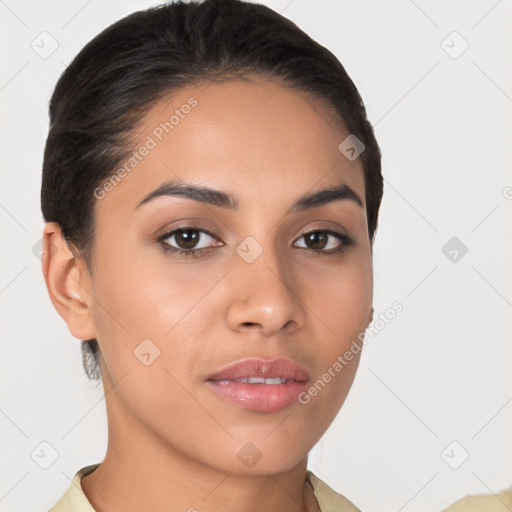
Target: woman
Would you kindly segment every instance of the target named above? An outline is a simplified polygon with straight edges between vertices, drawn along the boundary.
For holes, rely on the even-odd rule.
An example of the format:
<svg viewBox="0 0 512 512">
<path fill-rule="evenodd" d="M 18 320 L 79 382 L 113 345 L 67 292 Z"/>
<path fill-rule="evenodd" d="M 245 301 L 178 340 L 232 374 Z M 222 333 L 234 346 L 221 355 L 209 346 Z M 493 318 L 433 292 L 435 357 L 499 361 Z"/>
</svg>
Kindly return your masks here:
<svg viewBox="0 0 512 512">
<path fill-rule="evenodd" d="M 289 21 L 265 6 L 234 0 L 208 0 L 199 4 L 170 4 L 135 13 L 110 26 L 86 45 L 60 78 L 50 102 L 50 125 L 43 165 L 42 208 L 45 221 L 43 270 L 50 298 L 74 337 L 81 339 L 85 368 L 90 378 L 102 378 L 108 417 L 108 447 L 104 461 L 79 469 L 70 487 L 51 511 L 229 510 L 354 511 L 357 507 L 306 469 L 308 454 L 336 416 L 349 391 L 357 368 L 365 330 L 373 316 L 372 246 L 383 189 L 379 149 L 357 89 L 336 57 Z"/>
</svg>

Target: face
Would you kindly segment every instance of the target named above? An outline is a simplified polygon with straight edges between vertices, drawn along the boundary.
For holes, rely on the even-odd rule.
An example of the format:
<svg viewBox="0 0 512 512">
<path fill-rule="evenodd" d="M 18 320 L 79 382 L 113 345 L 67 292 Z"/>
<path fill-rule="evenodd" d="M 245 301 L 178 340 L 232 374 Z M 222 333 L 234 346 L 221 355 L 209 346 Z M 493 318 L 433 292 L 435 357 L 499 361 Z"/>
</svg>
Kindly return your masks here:
<svg viewBox="0 0 512 512">
<path fill-rule="evenodd" d="M 350 162 L 337 147 L 350 133 L 313 98 L 263 79 L 252 82 L 237 81 L 184 88 L 150 110 L 138 131 L 134 157 L 113 182 L 97 192 L 93 272 L 90 278 L 91 318 L 102 355 L 103 379 L 110 390 L 106 398 L 110 419 L 126 437 L 149 435 L 170 451 L 226 472 L 261 474 L 287 471 L 302 461 L 333 420 L 346 397 L 357 368 L 359 352 L 340 370 L 336 364 L 370 322 L 372 298 L 372 267 L 366 216 L 363 169 L 359 158 Z M 309 201 L 299 201 L 329 187 L 338 191 Z M 257 383 L 236 381 L 250 372 L 260 378 Z M 275 381 L 281 374 L 288 381 Z"/>
</svg>

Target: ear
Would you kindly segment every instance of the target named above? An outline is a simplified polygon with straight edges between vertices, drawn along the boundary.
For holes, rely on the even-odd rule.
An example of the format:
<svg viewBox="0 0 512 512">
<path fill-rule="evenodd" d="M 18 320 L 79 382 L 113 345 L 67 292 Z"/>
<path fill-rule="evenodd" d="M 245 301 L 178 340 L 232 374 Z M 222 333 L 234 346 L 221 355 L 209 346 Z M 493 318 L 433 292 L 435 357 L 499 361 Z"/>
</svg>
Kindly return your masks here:
<svg viewBox="0 0 512 512">
<path fill-rule="evenodd" d="M 50 298 L 56 310 L 66 323 L 73 337 L 83 340 L 91 339 L 96 337 L 96 333 L 92 311 L 93 300 L 89 273 L 83 260 L 75 257 L 63 236 L 59 225 L 53 221 L 45 224 L 43 232 L 43 244 L 42 267 L 43 273 Z"/>
</svg>

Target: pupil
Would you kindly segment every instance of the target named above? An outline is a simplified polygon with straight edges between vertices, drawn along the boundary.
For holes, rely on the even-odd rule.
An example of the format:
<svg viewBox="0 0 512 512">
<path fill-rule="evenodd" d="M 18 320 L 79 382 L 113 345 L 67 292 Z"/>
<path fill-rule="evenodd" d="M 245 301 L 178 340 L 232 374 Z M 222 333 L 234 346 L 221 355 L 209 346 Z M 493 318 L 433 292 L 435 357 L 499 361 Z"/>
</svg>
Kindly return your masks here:
<svg viewBox="0 0 512 512">
<path fill-rule="evenodd" d="M 311 248 L 314 249 L 320 249 L 324 248 L 327 241 L 327 234 L 325 233 L 320 233 L 316 232 L 318 233 L 311 233 L 307 235 L 306 240 L 306 245 Z M 316 246 L 317 245 L 320 240 L 320 247 Z M 310 245 L 309 241 L 313 243 Z"/>
<path fill-rule="evenodd" d="M 184 230 L 176 233 L 176 238 L 178 245 L 185 249 L 189 249 L 194 247 L 197 243 L 199 238 L 199 233 L 195 230 Z"/>
</svg>

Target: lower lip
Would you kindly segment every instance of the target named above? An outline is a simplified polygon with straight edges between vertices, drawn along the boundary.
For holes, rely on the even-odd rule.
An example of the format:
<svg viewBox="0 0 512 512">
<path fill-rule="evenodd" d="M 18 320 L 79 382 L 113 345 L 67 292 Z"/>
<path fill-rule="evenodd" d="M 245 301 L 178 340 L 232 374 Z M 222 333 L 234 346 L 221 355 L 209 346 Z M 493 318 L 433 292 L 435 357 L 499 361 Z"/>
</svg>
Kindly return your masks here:
<svg viewBox="0 0 512 512">
<path fill-rule="evenodd" d="M 258 412 L 276 412 L 298 401 L 299 395 L 307 389 L 307 382 L 292 381 L 286 383 L 273 385 L 265 384 L 252 384 L 235 381 L 207 381 L 207 385 L 218 395 L 222 398 L 242 408 Z"/>
</svg>

